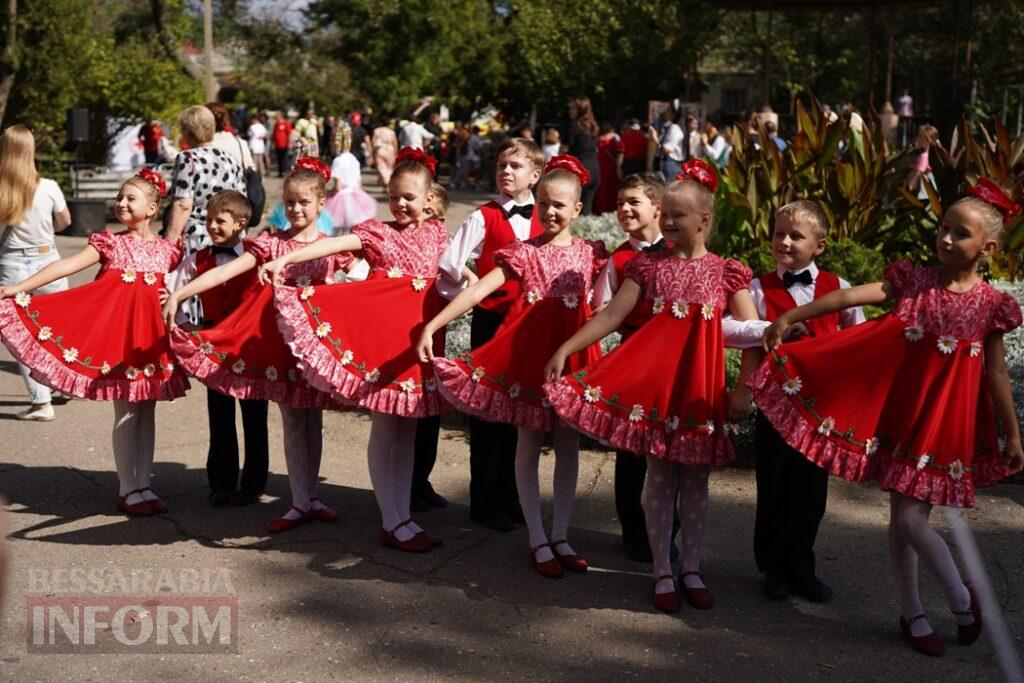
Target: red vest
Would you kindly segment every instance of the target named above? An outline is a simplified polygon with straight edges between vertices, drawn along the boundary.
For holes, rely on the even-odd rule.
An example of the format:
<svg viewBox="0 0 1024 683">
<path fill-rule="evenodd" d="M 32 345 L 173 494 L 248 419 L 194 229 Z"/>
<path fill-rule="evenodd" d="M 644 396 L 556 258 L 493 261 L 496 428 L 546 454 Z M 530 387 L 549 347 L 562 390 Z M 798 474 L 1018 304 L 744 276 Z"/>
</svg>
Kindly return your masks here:
<svg viewBox="0 0 1024 683">
<path fill-rule="evenodd" d="M 256 270 L 253 269 L 234 278 L 217 287 L 212 288 L 199 295 L 203 311 L 203 327 L 213 327 L 239 307 L 249 293 L 257 285 Z M 215 256 L 211 248 L 207 247 L 196 253 L 196 271 L 197 277 L 217 266 Z"/>
<path fill-rule="evenodd" d="M 765 297 L 766 320 L 774 321 L 781 315 L 797 306 L 784 283 L 776 272 L 772 272 L 758 277 Z M 840 328 L 840 312 L 837 312 L 803 321 L 810 335 L 818 337 L 836 333 Z M 814 299 L 818 299 L 826 294 L 838 290 L 841 286 L 838 276 L 819 269 L 815 282 Z"/>
<path fill-rule="evenodd" d="M 641 252 L 636 250 L 628 240 L 612 251 L 611 258 L 619 287 L 624 282 L 626 265 Z M 651 316 L 638 305 L 626 316 L 618 329 L 624 340 L 639 329 Z"/>
<path fill-rule="evenodd" d="M 481 255 L 476 259 L 476 274 L 481 278 L 495 268 L 493 257 L 494 252 L 508 245 L 516 239 L 515 233 L 501 206 L 492 200 L 479 208 L 484 220 L 485 234 Z M 517 299 L 520 290 L 519 283 L 510 280 L 478 304 L 486 310 L 498 313 L 506 312 L 513 302 Z M 529 238 L 538 237 L 543 231 L 536 209 L 534 209 L 530 225 Z"/>
</svg>

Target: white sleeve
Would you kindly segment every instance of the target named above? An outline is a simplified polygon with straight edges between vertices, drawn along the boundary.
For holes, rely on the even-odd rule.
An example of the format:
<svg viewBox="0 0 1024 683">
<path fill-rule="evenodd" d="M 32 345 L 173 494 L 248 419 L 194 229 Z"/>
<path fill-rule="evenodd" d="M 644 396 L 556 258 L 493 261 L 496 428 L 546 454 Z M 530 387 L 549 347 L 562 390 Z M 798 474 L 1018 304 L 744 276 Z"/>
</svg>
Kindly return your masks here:
<svg viewBox="0 0 1024 683">
<path fill-rule="evenodd" d="M 666 154 L 679 156 L 681 154 L 682 132 L 678 126 L 673 124 L 668 129 L 662 142 L 662 146 Z"/>
<path fill-rule="evenodd" d="M 483 215 L 479 210 L 475 210 L 469 217 L 462 222 L 438 264 L 440 274 L 457 283 L 462 283 L 462 277 L 461 272 L 470 258 L 475 259 L 480 256 L 485 236 L 485 231 Z"/>
<path fill-rule="evenodd" d="M 731 315 L 727 315 L 722 318 L 722 328 L 725 347 L 742 349 L 759 348 L 762 343 L 764 332 L 770 325 L 769 321 L 755 319 L 743 321 L 737 321 Z"/>
<path fill-rule="evenodd" d="M 759 278 L 753 278 L 748 288 L 756 308 L 759 318 L 763 320 L 767 318 L 764 292 L 761 284 Z"/>
<path fill-rule="evenodd" d="M 52 202 L 53 206 L 53 213 L 59 213 L 63 211 L 67 208 L 66 200 L 60 187 L 55 181 L 48 179 L 40 179 L 40 186 L 44 188 L 45 192 Z"/>
<path fill-rule="evenodd" d="M 866 318 L 861 307 L 858 306 L 846 309 L 840 312 L 840 325 L 841 329 L 849 328 L 860 324 L 866 321 Z M 849 283 L 840 277 L 840 289 L 846 289 L 852 287 Z"/>
<path fill-rule="evenodd" d="M 170 294 L 182 288 L 196 277 L 196 256 L 193 252 L 182 259 L 174 270 L 166 274 L 164 280 L 165 287 Z M 188 314 L 184 307 L 179 306 L 175 318 L 176 324 L 180 326 L 189 322 L 188 318 Z"/>
<path fill-rule="evenodd" d="M 424 126 L 420 125 L 420 131 L 422 136 L 426 141 L 430 141 L 434 139 L 435 135 L 425 128 Z"/>
<path fill-rule="evenodd" d="M 619 287 L 618 278 L 613 259 L 609 258 L 605 265 L 598 275 L 594 285 L 592 307 L 597 308 L 605 305 L 613 298 Z"/>
</svg>

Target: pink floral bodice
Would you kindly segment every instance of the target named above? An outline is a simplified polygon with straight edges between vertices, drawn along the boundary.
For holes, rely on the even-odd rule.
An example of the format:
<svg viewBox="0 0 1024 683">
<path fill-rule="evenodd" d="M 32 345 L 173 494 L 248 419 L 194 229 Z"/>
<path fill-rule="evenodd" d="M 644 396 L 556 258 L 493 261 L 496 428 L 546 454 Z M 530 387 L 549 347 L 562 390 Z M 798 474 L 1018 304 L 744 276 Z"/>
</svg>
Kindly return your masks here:
<svg viewBox="0 0 1024 683">
<path fill-rule="evenodd" d="M 302 285 L 317 283 L 333 283 L 335 271 L 342 268 L 354 259 L 349 253 L 339 253 L 326 258 L 286 265 L 281 274 L 287 283 L 296 283 Z M 273 233 L 264 233 L 254 238 L 243 240 L 243 249 L 255 257 L 258 266 L 303 247 L 310 243 L 289 238 L 285 232 L 275 232 Z M 328 237 L 319 231 L 314 241 Z"/>
<path fill-rule="evenodd" d="M 101 271 L 109 269 L 130 270 L 157 273 L 166 273 L 174 269 L 181 258 L 181 249 L 169 241 L 161 238 L 143 240 L 134 236 L 128 231 L 116 232 L 102 231 L 90 235 L 87 243 L 99 252 Z"/>
<path fill-rule="evenodd" d="M 727 310 L 729 298 L 736 292 L 749 286 L 752 278 L 752 271 L 740 262 L 732 259 L 724 259 L 713 253 L 694 259 L 680 258 L 668 251 L 640 253 L 628 263 L 625 270 L 625 277 L 632 279 L 642 288 L 642 298 L 670 302 L 679 301 L 692 304 L 709 304 L 720 310 Z"/>
<path fill-rule="evenodd" d="M 425 221 L 415 228 L 400 227 L 396 222 L 382 222 L 374 219 L 370 219 L 352 228 L 351 234 L 358 236 L 362 242 L 364 258 L 372 269 L 387 271 L 394 277 L 409 276 L 428 279 L 438 277 L 438 264 L 450 241 L 449 233 L 441 222 L 434 220 Z"/>
<path fill-rule="evenodd" d="M 1007 332 L 1021 325 L 1022 315 L 1020 306 L 1011 295 L 1000 292 L 984 281 L 980 281 L 969 291 L 961 293 L 951 292 L 939 282 L 939 267 L 915 267 L 905 260 L 889 265 L 885 271 L 885 279 L 895 288 L 896 302 L 892 313 L 911 327 L 917 327 L 926 332 L 953 337 L 960 340 L 981 341 L 991 332 Z"/>
<path fill-rule="evenodd" d="M 537 296 L 547 298 L 559 298 L 568 295 L 576 295 L 586 302 L 590 301 L 594 279 L 609 259 L 609 254 L 603 242 L 574 237 L 570 245 L 564 246 L 554 245 L 539 237 L 523 241 L 517 240 L 494 253 L 495 264 L 506 268 L 520 284 L 523 297 Z"/>
</svg>

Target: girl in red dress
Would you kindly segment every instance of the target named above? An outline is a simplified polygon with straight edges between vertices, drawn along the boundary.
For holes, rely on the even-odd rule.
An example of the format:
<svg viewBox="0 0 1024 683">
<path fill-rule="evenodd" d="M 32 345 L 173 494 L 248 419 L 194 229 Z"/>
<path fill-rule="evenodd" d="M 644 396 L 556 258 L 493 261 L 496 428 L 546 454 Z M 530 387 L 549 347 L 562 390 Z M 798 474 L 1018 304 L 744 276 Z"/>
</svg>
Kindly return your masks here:
<svg viewBox="0 0 1024 683">
<path fill-rule="evenodd" d="M 405 148 L 400 152 L 388 185 L 393 222 L 385 223 L 372 219 L 354 227 L 348 235 L 325 239 L 309 247 L 282 256 L 260 268 L 260 279 L 272 283 L 283 267 L 334 254 L 358 253 L 372 269 L 366 281 L 334 286 L 309 286 L 301 289 L 277 288 L 276 295 L 279 323 L 305 378 L 314 386 L 340 400 L 372 411 L 372 427 L 367 453 L 370 476 L 384 523 L 378 535 L 382 544 L 409 552 L 424 552 L 441 543 L 412 521 L 410 511 L 414 446 L 417 418 L 440 414 L 449 407 L 436 390 L 431 364 L 419 362 L 412 345 L 424 323 L 440 309 L 440 298 L 434 287 L 438 262 L 448 245 L 449 235 L 443 224 L 428 217 L 427 210 L 434 198 L 431 188 L 436 160 L 415 149 Z"/>
<path fill-rule="evenodd" d="M 648 472 L 643 504 L 654 558 L 654 604 L 665 611 L 676 612 L 681 605 L 671 569 L 670 554 L 674 508 L 678 500 L 682 542 L 680 582 L 691 605 L 708 609 L 714 601 L 699 572 L 708 501 L 708 480 L 711 467 L 724 465 L 735 457 L 728 434 L 725 357 L 721 318 L 727 309 L 738 321 L 758 317 L 747 288 L 751 279 L 750 269 L 736 261 L 723 259 L 705 249 L 713 223 L 713 195 L 718 181 L 712 168 L 700 160 L 686 162 L 678 179 L 668 187 L 661 204 L 660 227 L 670 250 L 638 254 L 626 267 L 624 282 L 608 306 L 556 351 L 545 369 L 547 395 L 562 420 L 587 434 L 622 450 L 648 457 Z M 646 322 L 612 353 L 593 364 L 562 377 L 567 358 L 615 330 L 636 307 Z M 747 353 L 744 376 L 753 370 L 756 353 Z"/>
<path fill-rule="evenodd" d="M 903 260 L 887 267 L 884 281 L 837 291 L 783 314 L 765 333 L 765 346 L 772 352 L 750 381 L 755 402 L 787 442 L 816 464 L 850 481 L 875 481 L 890 494 L 889 550 L 901 600 L 900 630 L 916 649 L 937 657 L 945 648 L 927 621 L 917 588 L 919 560 L 939 580 L 958 625 L 958 642 L 968 645 L 980 635 L 982 620 L 976 589 L 963 581 L 947 545 L 927 521 L 933 505 L 972 507 L 975 488 L 992 484 L 1023 467 L 1024 457 L 1004 356 L 1003 334 L 1022 324 L 1021 309 L 1013 298 L 982 281 L 976 266 L 998 249 L 1005 220 L 1019 210 L 993 182 L 983 179 L 945 212 L 936 237 L 939 267 L 918 268 Z M 779 345 L 780 335 L 794 323 L 854 306 L 880 303 L 894 301 L 891 313 L 828 337 Z M 992 402 L 1006 436 L 1001 445 L 997 439 Z"/>
<path fill-rule="evenodd" d="M 587 564 L 566 541 L 576 486 L 578 467 L 578 433 L 557 423 L 557 419 L 542 390 L 542 363 L 558 345 L 577 331 L 589 318 L 592 283 L 609 257 L 604 243 L 572 237 L 568 227 L 581 210 L 580 191 L 590 176 L 577 158 L 567 155 L 552 158 L 536 188 L 537 209 L 545 231 L 540 236 L 524 241 L 517 241 L 494 253 L 495 263 L 500 266 L 458 295 L 424 330 L 417 348 L 423 360 L 433 359 L 443 393 L 458 410 L 485 420 L 514 424 L 519 428 L 515 468 L 520 500 L 528 529 L 532 564 L 542 575 L 559 578 L 564 571 L 586 572 Z M 434 358 L 432 336 L 455 318 L 468 311 L 511 278 L 521 284 L 521 294 L 492 340 L 457 359 Z M 538 468 L 544 433 L 552 430 L 555 450 L 553 540 L 550 544 L 541 519 Z M 573 355 L 566 364 L 569 370 L 579 369 L 600 357 L 596 344 Z"/>
<path fill-rule="evenodd" d="M 600 171 L 600 179 L 594 202 L 594 214 L 601 214 L 616 211 L 619 178 L 619 171 L 618 156 L 621 152 L 621 142 L 613 127 L 609 122 L 601 123 L 600 134 L 597 143 L 597 153 Z"/>
<path fill-rule="evenodd" d="M 168 509 L 150 487 L 154 448 L 155 402 L 183 396 L 189 385 L 186 376 L 175 366 L 160 313 L 159 294 L 165 275 L 180 261 L 180 248 L 152 233 L 150 225 L 167 190 L 162 176 L 146 168 L 121 186 L 115 205 L 115 216 L 128 230 L 116 233 L 106 231 L 92 234 L 82 252 L 52 264 L 17 285 L 0 288 L 0 336 L 14 356 L 30 368 L 35 379 L 76 398 L 114 401 L 113 451 L 120 484 L 116 507 L 131 516 L 150 516 Z M 101 267 L 94 282 L 55 294 L 30 296 L 27 292 L 97 264 Z"/>
<path fill-rule="evenodd" d="M 328 523 L 338 520 L 335 512 L 318 499 L 316 491 L 322 451 L 322 408 L 338 406 L 328 395 L 309 386 L 298 373 L 295 360 L 278 330 L 273 287 L 260 287 L 255 296 L 211 329 L 189 331 L 173 326 L 170 333 L 173 349 L 181 364 L 200 381 L 219 392 L 241 399 L 269 400 L 278 403 L 282 415 L 285 455 L 292 500 L 291 509 L 267 526 L 268 533 L 277 533 L 317 519 Z M 325 204 L 325 184 L 330 172 L 321 161 L 304 156 L 284 182 L 284 202 L 291 227 L 288 231 L 264 233 L 254 239 L 243 239 L 244 254 L 229 262 L 206 272 L 170 295 L 164 307 L 164 320 L 172 327 L 179 302 L 218 286 L 266 262 L 318 240 L 328 239 L 316 229 L 316 221 Z M 352 257 L 325 258 L 282 271 L 280 283 L 296 290 L 334 281 L 335 270 L 346 267 Z"/>
</svg>

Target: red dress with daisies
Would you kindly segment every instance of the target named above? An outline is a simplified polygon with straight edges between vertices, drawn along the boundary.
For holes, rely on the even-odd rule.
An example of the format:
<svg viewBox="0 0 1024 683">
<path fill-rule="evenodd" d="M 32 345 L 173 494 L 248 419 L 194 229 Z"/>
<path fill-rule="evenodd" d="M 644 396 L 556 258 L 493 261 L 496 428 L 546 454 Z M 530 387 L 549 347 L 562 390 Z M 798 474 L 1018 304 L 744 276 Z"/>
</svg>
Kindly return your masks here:
<svg viewBox="0 0 1024 683">
<path fill-rule="evenodd" d="M 90 235 L 87 243 L 100 253 L 100 271 L 93 282 L 63 292 L 34 296 L 25 293 L 0 301 L 0 337 L 14 356 L 29 368 L 36 380 L 76 398 L 125 401 L 170 400 L 183 395 L 189 386 L 187 379 L 174 363 L 160 311 L 159 294 L 165 275 L 180 261 L 180 248 L 161 238 L 142 240 L 126 231 L 116 233 L 104 231 Z"/>
<path fill-rule="evenodd" d="M 580 329 L 591 316 L 592 283 L 610 256 L 602 242 L 575 238 L 566 246 L 554 245 L 539 237 L 525 241 L 516 241 L 493 254 L 496 265 L 504 267 L 520 285 L 520 292 L 503 323 L 492 340 L 456 359 L 435 358 L 435 366 L 444 395 L 460 411 L 488 421 L 506 423 L 533 430 L 546 431 L 554 428 L 556 416 L 543 392 L 543 368 L 559 346 Z M 600 346 L 594 345 L 568 358 L 565 372 L 576 371 L 600 358 Z"/>
<path fill-rule="evenodd" d="M 280 332 L 274 303 L 275 289 L 286 291 L 333 282 L 335 271 L 348 263 L 352 257 L 346 253 L 291 265 L 284 268 L 280 287 L 256 287 L 254 294 L 214 327 L 190 332 L 177 327 L 171 330 L 171 343 L 180 363 L 199 380 L 216 391 L 241 399 L 256 399 L 288 404 L 296 408 L 339 407 L 330 396 L 309 386 L 298 371 L 296 360 Z M 284 232 L 262 233 L 258 238 L 242 240 L 244 249 L 255 257 L 258 266 L 309 244 L 288 237 Z M 326 238 L 325 234 L 317 233 L 317 239 Z"/>
<path fill-rule="evenodd" d="M 638 254 L 626 267 L 625 276 L 640 285 L 641 297 L 636 307 L 648 320 L 619 347 L 596 363 L 545 386 L 549 398 L 560 418 L 582 432 L 622 450 L 688 465 L 722 465 L 735 458 L 726 423 L 725 353 L 721 320 L 732 294 L 749 286 L 753 274 L 744 264 L 709 253 L 700 259 L 683 259 L 667 251 Z"/>
<path fill-rule="evenodd" d="M 937 505 L 973 507 L 975 488 L 992 484 L 1006 476 L 996 435 L 996 426 L 984 370 L 984 342 L 989 333 L 1010 331 L 1021 324 L 1021 309 L 1014 299 L 980 280 L 969 292 L 954 293 L 940 285 L 937 268 L 915 268 L 904 260 L 887 267 L 885 277 L 895 289 L 896 301 L 890 314 L 829 336 L 780 345 L 749 380 L 756 404 L 788 443 L 822 468 L 851 481 L 878 481 L 881 488 Z"/>
<path fill-rule="evenodd" d="M 356 226 L 350 231 L 362 241 L 362 256 L 371 268 L 366 281 L 295 289 L 277 288 L 276 301 L 281 328 L 308 382 L 344 402 L 353 403 L 375 412 L 418 418 L 438 414 L 449 408 L 436 390 L 432 365 L 419 362 L 414 347 L 425 323 L 441 310 L 441 299 L 434 286 L 438 273 L 438 263 L 450 240 L 444 224 L 430 219 L 414 229 L 372 219 Z M 435 348 L 443 350 L 443 330 L 435 337 Z"/>
</svg>

